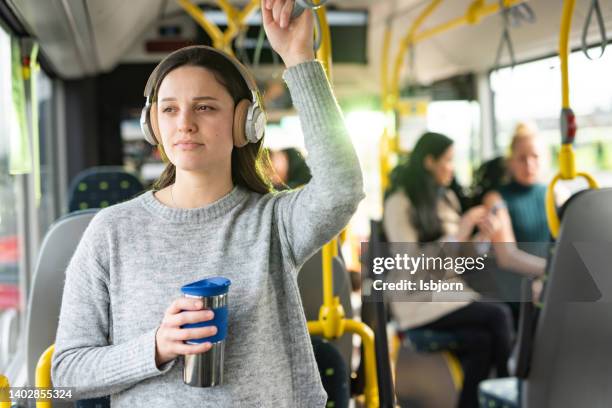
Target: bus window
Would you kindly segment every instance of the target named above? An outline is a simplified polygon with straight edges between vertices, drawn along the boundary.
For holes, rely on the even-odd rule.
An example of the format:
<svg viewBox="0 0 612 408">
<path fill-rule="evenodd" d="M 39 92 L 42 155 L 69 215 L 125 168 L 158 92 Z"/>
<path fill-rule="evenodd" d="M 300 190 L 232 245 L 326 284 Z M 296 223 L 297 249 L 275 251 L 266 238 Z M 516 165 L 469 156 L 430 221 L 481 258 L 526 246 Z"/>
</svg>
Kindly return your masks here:
<svg viewBox="0 0 612 408">
<path fill-rule="evenodd" d="M 0 105 L 3 109 L 0 109 L 0 318 L 1 328 L 5 328 L 0 333 L 0 373 L 4 370 L 15 352 L 14 348 L 18 334 L 17 312 L 19 305 L 19 269 L 21 249 L 19 243 L 17 220 L 17 209 L 20 204 L 17 193 L 18 186 L 16 177 L 9 174 L 10 141 L 9 134 L 16 125 L 12 110 L 3 107 L 12 107 L 11 62 L 11 40 L 9 35 L 0 28 Z"/>
<path fill-rule="evenodd" d="M 558 168 L 557 160 L 560 141 L 559 116 L 561 95 L 560 84 L 560 70 L 558 56 L 518 65 L 513 69 L 505 68 L 491 73 L 491 85 L 494 93 L 495 115 L 497 127 L 498 146 L 504 148 L 508 146 L 517 122 L 528 121 L 534 122 L 539 130 L 539 134 L 546 146 L 547 154 L 552 160 L 552 165 L 542 163 L 542 168 L 548 169 L 549 173 L 544 175 L 548 180 Z M 572 107 L 576 115 L 578 130 L 576 146 L 576 162 L 580 164 L 581 170 L 591 172 L 602 186 L 612 186 L 612 105 L 612 83 L 608 80 L 612 58 L 612 53 L 605 53 L 599 60 L 588 60 L 580 50 L 571 54 L 569 60 L 570 72 L 570 98 Z"/>
<path fill-rule="evenodd" d="M 56 144 L 56 139 L 53 124 L 54 107 L 53 98 L 53 85 L 52 81 L 41 68 L 36 73 L 36 93 L 38 108 L 39 151 L 41 196 L 38 208 L 38 215 L 39 237 L 43 237 L 51 223 L 56 219 L 59 214 L 58 208 L 59 204 L 55 198 L 60 193 L 56 191 L 55 179 L 57 179 L 56 168 L 52 163 L 57 163 Z"/>
<path fill-rule="evenodd" d="M 457 100 L 455 101 L 436 101 L 429 104 L 427 115 L 427 127 L 430 131 L 437 132 L 447 135 L 453 139 L 456 151 L 455 164 L 455 173 L 461 185 L 466 186 L 470 185 L 473 170 L 472 166 L 476 162 L 479 149 L 478 141 L 480 114 L 479 104 L 475 101 Z"/>
</svg>

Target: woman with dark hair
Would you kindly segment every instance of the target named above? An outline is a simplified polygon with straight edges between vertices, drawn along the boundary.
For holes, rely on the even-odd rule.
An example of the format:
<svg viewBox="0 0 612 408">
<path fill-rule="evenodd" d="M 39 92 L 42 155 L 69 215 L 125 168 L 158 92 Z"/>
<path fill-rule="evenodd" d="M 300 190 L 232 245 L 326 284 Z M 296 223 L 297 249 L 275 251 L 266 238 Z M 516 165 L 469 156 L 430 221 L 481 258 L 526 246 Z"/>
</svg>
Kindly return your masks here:
<svg viewBox="0 0 612 408">
<path fill-rule="evenodd" d="M 441 134 L 429 132 L 423 135 L 417 142 L 406 163 L 401 164 L 394 172 L 390 192 L 385 200 L 383 225 L 389 242 L 414 242 L 418 243 L 445 242 L 465 242 L 486 239 L 496 233 L 498 224 L 495 216 L 483 206 L 473 207 L 463 215 L 456 194 L 449 188 L 454 177 L 453 154 L 453 140 Z M 458 348 L 453 350 L 458 356 L 464 369 L 465 379 L 459 402 L 460 407 L 477 407 L 477 384 L 488 376 L 493 367 L 498 376 L 508 376 L 506 365 L 511 351 L 512 334 L 510 313 L 506 305 L 476 302 L 477 295 L 472 292 L 471 301 L 457 302 L 391 302 L 391 311 L 401 331 L 425 329 L 450 333 L 458 339 Z M 476 226 L 479 230 L 479 238 L 472 235 Z"/>
<path fill-rule="evenodd" d="M 265 121 L 261 98 L 247 69 L 231 56 L 208 47 L 192 46 L 173 52 L 158 65 L 144 89 L 147 99 L 141 120 L 146 140 L 162 149 L 169 164 L 154 189 L 130 201 L 101 210 L 89 224 L 68 267 L 52 365 L 53 386 L 74 388 L 72 396 L 79 399 L 111 395 L 112 407 L 154 406 L 173 407 L 324 407 L 327 399 L 321 382 L 297 288 L 297 270 L 318 249 L 341 231 L 364 196 L 360 166 L 322 65 L 313 58 L 313 14 L 308 12 L 291 21 L 292 0 L 267 0 L 262 3 L 262 17 L 268 40 L 287 66 L 284 76 L 301 120 L 313 180 L 302 189 L 275 193 L 265 175 L 262 143 Z M 183 382 L 183 357 L 210 352 L 218 329 L 214 326 L 191 328 L 184 326 L 212 320 L 215 314 L 198 299 L 178 296 L 183 285 L 220 274 L 231 280 L 227 318 L 222 385 L 204 388 L 192 387 Z"/>
<path fill-rule="evenodd" d="M 310 180 L 311 176 L 310 171 L 303 156 L 297 148 L 287 148 L 282 150 L 271 150 L 269 154 L 272 165 L 274 171 L 271 177 L 274 187 L 278 190 L 283 190 L 287 188 L 293 189 L 305 185 Z"/>
</svg>

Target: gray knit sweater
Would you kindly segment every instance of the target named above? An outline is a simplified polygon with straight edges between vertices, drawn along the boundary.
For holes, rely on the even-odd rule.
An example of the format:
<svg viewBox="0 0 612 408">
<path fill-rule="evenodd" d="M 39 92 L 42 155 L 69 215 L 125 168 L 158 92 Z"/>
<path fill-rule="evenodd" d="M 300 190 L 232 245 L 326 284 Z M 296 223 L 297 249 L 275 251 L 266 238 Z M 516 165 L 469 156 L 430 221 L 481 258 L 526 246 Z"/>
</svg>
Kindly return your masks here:
<svg viewBox="0 0 612 408">
<path fill-rule="evenodd" d="M 364 195 L 359 164 L 328 82 L 320 63 L 312 61 L 289 68 L 284 75 L 302 122 L 312 179 L 302 190 L 262 195 L 237 187 L 214 203 L 198 209 L 173 209 L 161 204 L 150 191 L 130 201 L 101 210 L 90 223 L 66 271 L 66 279 L 52 365 L 53 385 L 75 387 L 76 398 L 111 395 L 112 407 L 323 407 L 326 400 L 314 358 L 297 285 L 297 271 L 310 256 L 344 227 Z M 226 347 L 224 385 L 210 388 L 198 388 L 185 385 L 182 380 L 183 358 L 178 358 L 158 369 L 155 363 L 155 334 L 168 305 L 180 295 L 182 285 L 213 275 L 231 278 L 228 333 Z"/>
</svg>

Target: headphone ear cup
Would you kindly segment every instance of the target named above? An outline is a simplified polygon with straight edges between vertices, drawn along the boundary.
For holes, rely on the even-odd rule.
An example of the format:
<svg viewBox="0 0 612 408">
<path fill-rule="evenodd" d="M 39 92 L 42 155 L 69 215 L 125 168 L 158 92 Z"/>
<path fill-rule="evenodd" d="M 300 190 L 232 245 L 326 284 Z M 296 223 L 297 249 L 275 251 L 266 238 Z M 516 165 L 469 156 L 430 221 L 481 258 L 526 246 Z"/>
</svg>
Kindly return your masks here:
<svg viewBox="0 0 612 408">
<path fill-rule="evenodd" d="M 157 105 L 156 103 L 152 103 L 150 109 L 149 118 L 150 118 L 149 122 L 150 128 L 152 132 L 156 142 L 156 145 L 161 145 L 161 140 L 158 122 Z"/>
<path fill-rule="evenodd" d="M 246 99 L 241 99 L 237 104 L 235 108 L 234 116 L 233 131 L 233 138 L 234 146 L 239 148 L 244 146 L 248 144 L 245 131 L 248 112 L 252 102 Z"/>
<path fill-rule="evenodd" d="M 150 106 L 146 105 L 141 111 L 140 124 L 141 130 L 143 134 L 144 138 L 148 143 L 152 145 L 156 145 L 156 143 L 150 123 L 149 112 Z"/>
</svg>

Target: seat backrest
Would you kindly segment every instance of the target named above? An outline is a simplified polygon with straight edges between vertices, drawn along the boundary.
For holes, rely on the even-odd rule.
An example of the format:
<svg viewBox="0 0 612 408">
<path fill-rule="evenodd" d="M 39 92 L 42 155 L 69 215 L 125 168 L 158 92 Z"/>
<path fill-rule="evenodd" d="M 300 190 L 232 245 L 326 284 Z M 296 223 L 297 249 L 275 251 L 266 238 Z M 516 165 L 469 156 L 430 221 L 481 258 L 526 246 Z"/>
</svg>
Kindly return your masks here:
<svg viewBox="0 0 612 408">
<path fill-rule="evenodd" d="M 144 186 L 136 176 L 126 171 L 123 167 L 117 166 L 100 166 L 87 169 L 79 173 L 72 181 L 69 188 L 69 212 L 92 208 L 102 208 L 128 200 L 144 190 Z"/>
<path fill-rule="evenodd" d="M 50 227 L 42 243 L 33 276 L 27 310 L 28 312 L 26 324 L 26 357 L 28 385 L 34 386 L 35 370 L 38 359 L 45 349 L 55 342 L 55 338 L 65 278 L 65 271 L 85 229 L 98 210 L 85 210 L 71 213 L 55 221 Z"/>
<path fill-rule="evenodd" d="M 609 349 L 612 341 L 612 280 L 610 269 L 612 257 L 612 189 L 586 191 L 574 199 L 566 208 L 556 248 L 551 260 L 543 308 L 536 327 L 530 373 L 526 381 L 523 394 L 523 407 L 569 407 L 580 406 L 599 407 L 608 406 L 612 398 L 612 389 L 609 385 L 609 380 L 612 376 L 612 354 Z"/>
<path fill-rule="evenodd" d="M 397 404 L 402 407 L 455 407 L 457 402 L 461 385 L 454 382 L 453 375 L 449 365 L 448 354 L 439 352 L 429 353 L 417 352 L 408 338 L 404 338 L 399 349 L 395 365 L 395 390 L 397 397 Z"/>
<path fill-rule="evenodd" d="M 303 266 L 298 275 L 298 285 L 307 321 L 319 320 L 319 309 L 323 303 L 322 286 L 322 251 L 318 250 Z M 350 278 L 343 261 L 336 256 L 333 260 L 333 280 L 334 296 L 338 296 L 345 312 L 345 316 L 348 320 L 353 318 L 353 312 L 350 298 L 351 294 L 351 287 Z M 352 347 L 352 336 L 348 334 L 330 342 L 340 351 L 348 367 L 351 367 Z"/>
</svg>

